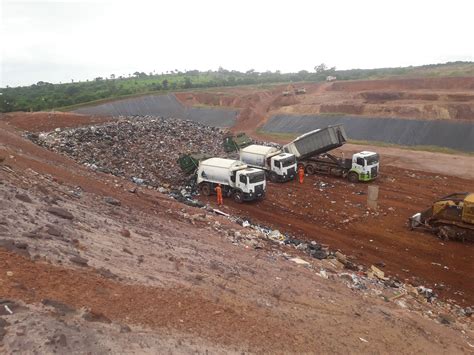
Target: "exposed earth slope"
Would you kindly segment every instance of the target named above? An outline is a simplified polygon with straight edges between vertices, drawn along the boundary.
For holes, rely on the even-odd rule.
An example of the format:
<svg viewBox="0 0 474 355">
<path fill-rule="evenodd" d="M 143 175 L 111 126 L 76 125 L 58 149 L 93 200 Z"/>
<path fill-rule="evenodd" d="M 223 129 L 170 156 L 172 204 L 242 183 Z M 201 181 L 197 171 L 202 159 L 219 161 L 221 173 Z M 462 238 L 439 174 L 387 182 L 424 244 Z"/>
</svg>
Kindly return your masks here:
<svg viewBox="0 0 474 355">
<path fill-rule="evenodd" d="M 240 226 L 232 220 L 212 212 L 212 208 L 191 208 L 154 189 L 132 183 L 129 179 L 93 171 L 67 157 L 40 147 L 25 139 L 15 125 L 27 118 L 0 119 L 0 261 L 2 273 L 0 277 L 0 348 L 5 353 L 126 352 L 130 353 L 191 352 L 239 353 L 244 352 L 324 352 L 469 353 L 474 345 L 472 324 L 468 309 L 446 303 L 437 298 L 428 303 L 425 293 L 407 285 L 389 286 L 380 279 L 367 277 L 365 272 L 348 269 L 337 259 L 317 260 L 290 245 L 281 245 L 257 229 Z M 397 180 L 406 174 L 414 174 L 418 183 L 422 178 L 439 186 L 437 191 L 423 193 L 414 203 L 423 204 L 436 192 L 443 192 L 448 185 L 436 183 L 446 179 L 426 174 L 389 169 L 382 181 L 384 210 L 393 205 L 397 217 L 368 215 L 347 229 L 336 220 L 336 216 L 314 216 L 324 227 L 345 235 L 363 233 L 364 222 L 381 224 L 381 228 L 393 228 L 392 234 L 402 233 L 401 219 L 406 205 L 395 192 L 403 185 L 392 185 L 391 176 Z M 248 212 L 260 210 L 255 219 L 264 219 L 270 205 L 276 217 L 284 209 L 294 209 L 292 202 L 298 201 L 300 208 L 288 212 L 298 225 L 292 232 L 308 238 L 315 237 L 337 248 L 329 231 L 310 236 L 301 222 L 304 204 L 297 200 L 319 186 L 312 180 L 302 187 L 288 186 L 298 198 L 286 198 L 287 190 L 277 191 L 276 186 L 271 186 L 273 197 L 265 201 L 261 209 L 251 204 L 246 206 Z M 364 197 L 351 193 L 360 189 L 330 181 L 330 185 L 318 203 L 325 207 L 334 197 L 340 205 L 348 197 L 351 213 L 358 209 L 353 204 Z M 411 240 L 421 240 L 424 246 L 434 245 L 441 251 L 449 251 L 445 261 L 459 274 L 464 254 L 453 246 L 438 247 L 432 236 L 415 234 Z M 374 234 L 375 245 L 355 258 L 372 262 L 377 247 L 389 261 L 389 252 L 383 248 L 383 237 Z M 53 117 L 31 126 L 56 128 L 83 124 L 87 117 L 82 116 L 75 125 Z M 224 211 L 239 215 L 246 211 L 231 204 Z M 473 302 L 467 285 L 463 298 Z M 459 179 L 452 183 L 465 187 L 472 186 Z M 386 262 L 389 273 L 399 266 Z M 371 243 L 364 234 L 358 243 Z M 281 218 L 281 230 L 289 228 Z M 455 253 L 460 260 L 451 260 L 451 253 Z"/>
</svg>

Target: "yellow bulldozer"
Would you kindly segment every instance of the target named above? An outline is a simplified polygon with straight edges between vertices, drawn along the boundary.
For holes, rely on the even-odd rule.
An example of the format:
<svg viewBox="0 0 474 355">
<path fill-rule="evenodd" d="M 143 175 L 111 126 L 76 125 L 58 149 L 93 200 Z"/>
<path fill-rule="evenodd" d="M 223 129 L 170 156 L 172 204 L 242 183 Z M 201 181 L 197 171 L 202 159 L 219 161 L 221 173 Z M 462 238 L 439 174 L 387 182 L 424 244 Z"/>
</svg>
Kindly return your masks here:
<svg viewBox="0 0 474 355">
<path fill-rule="evenodd" d="M 453 240 L 474 242 L 474 193 L 454 193 L 439 199 L 433 203 L 431 207 L 424 211 L 416 214 L 410 217 L 408 222 L 411 229 L 419 228 L 424 229 L 436 234 L 440 238 L 444 240 Z"/>
</svg>

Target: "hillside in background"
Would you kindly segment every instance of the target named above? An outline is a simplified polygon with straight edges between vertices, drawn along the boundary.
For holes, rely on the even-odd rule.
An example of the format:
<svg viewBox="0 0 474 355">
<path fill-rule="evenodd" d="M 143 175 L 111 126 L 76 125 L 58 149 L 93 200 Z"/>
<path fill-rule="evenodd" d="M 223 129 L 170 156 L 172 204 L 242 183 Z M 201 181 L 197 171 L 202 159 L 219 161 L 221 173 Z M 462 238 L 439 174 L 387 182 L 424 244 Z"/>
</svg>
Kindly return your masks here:
<svg viewBox="0 0 474 355">
<path fill-rule="evenodd" d="M 437 77 L 460 76 L 474 76 L 474 62 L 450 62 L 443 64 L 437 64 L 414 67 L 367 69 L 338 70 L 327 67 L 323 64 L 316 66 L 314 73 L 303 70 L 296 73 L 266 72 L 261 73 L 251 70 L 245 72 L 231 71 L 221 68 L 217 71 L 211 71 L 201 72 L 196 70 L 184 72 L 177 71 L 166 74 L 156 75 L 152 73 L 136 72 L 126 77 L 117 77 L 112 73 L 109 78 L 98 77 L 91 81 L 54 84 L 41 81 L 30 86 L 12 88 L 8 87 L 0 89 L 2 94 L 0 98 L 0 112 L 25 111 L 37 111 L 63 108 L 84 103 L 118 98 L 149 93 L 164 93 L 170 91 L 197 88 L 207 88 L 246 85 L 257 85 L 288 82 L 320 82 L 325 81 L 327 76 L 336 76 L 338 80 L 378 79 L 396 77 Z"/>
</svg>

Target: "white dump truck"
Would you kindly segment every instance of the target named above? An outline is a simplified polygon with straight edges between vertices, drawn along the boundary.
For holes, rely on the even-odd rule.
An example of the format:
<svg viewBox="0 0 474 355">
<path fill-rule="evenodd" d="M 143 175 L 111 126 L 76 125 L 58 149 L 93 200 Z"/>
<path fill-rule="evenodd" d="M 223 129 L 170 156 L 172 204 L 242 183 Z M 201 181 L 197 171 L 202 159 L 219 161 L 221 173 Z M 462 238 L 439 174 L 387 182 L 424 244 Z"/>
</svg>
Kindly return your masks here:
<svg viewBox="0 0 474 355">
<path fill-rule="evenodd" d="M 246 201 L 250 201 L 258 199 L 264 199 L 266 188 L 265 172 L 261 169 L 249 167 L 247 164 L 237 160 L 218 158 L 211 158 L 199 162 L 199 166 L 197 172 L 197 183 L 202 194 L 208 196 L 215 193 L 215 187 L 220 184 L 224 196 L 232 196 L 235 201 L 239 203 Z"/>
<path fill-rule="evenodd" d="M 269 180 L 273 182 L 285 182 L 294 179 L 296 175 L 296 159 L 294 154 L 282 152 L 282 151 L 274 147 L 270 147 L 261 145 L 250 145 L 240 150 L 240 160 L 252 167 L 260 168 L 265 170 Z"/>
<path fill-rule="evenodd" d="M 307 174 L 313 174 L 317 173 L 345 177 L 352 183 L 360 181 L 369 181 L 373 180 L 378 176 L 379 170 L 379 156 L 376 152 L 364 151 L 356 153 L 349 159 L 336 157 L 328 152 L 345 144 L 347 139 L 343 124 L 338 125 L 330 126 L 305 133 L 283 147 L 283 151 L 294 154 L 298 162 L 298 166 L 302 166 Z"/>
</svg>

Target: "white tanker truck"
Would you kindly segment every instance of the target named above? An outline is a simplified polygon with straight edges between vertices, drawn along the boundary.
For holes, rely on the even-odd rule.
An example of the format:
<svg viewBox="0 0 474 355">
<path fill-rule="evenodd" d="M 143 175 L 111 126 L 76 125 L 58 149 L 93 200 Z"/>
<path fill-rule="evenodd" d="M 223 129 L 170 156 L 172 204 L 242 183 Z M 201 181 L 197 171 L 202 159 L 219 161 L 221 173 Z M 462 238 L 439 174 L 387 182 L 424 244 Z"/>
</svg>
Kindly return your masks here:
<svg viewBox="0 0 474 355">
<path fill-rule="evenodd" d="M 296 175 L 296 159 L 294 154 L 283 152 L 277 148 L 260 145 L 250 145 L 240 150 L 240 160 L 250 166 L 264 169 L 267 173 L 267 177 L 273 182 L 285 182 L 294 179 Z"/>
<path fill-rule="evenodd" d="M 215 187 L 220 184 L 224 196 L 232 196 L 235 201 L 239 203 L 246 201 L 250 201 L 264 198 L 266 189 L 265 173 L 263 170 L 249 167 L 241 161 L 229 159 L 217 158 L 210 159 L 199 161 L 199 166 L 197 172 L 197 182 L 201 194 L 208 196 L 215 193 Z"/>
</svg>

